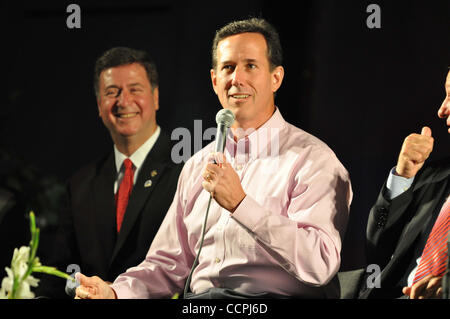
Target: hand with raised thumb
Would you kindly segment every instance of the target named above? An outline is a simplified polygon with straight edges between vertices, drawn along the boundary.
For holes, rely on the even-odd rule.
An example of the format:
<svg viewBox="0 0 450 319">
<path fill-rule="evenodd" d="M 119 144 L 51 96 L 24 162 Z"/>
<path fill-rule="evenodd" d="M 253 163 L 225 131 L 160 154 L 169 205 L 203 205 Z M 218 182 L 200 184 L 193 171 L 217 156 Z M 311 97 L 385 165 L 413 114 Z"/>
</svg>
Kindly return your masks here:
<svg viewBox="0 0 450 319">
<path fill-rule="evenodd" d="M 398 159 L 397 165 L 395 170 L 397 175 L 407 178 L 414 177 L 422 167 L 429 156 L 433 149 L 434 139 L 433 140 L 431 129 L 426 126 L 421 129 L 421 134 L 414 133 L 405 138 Z"/>
</svg>

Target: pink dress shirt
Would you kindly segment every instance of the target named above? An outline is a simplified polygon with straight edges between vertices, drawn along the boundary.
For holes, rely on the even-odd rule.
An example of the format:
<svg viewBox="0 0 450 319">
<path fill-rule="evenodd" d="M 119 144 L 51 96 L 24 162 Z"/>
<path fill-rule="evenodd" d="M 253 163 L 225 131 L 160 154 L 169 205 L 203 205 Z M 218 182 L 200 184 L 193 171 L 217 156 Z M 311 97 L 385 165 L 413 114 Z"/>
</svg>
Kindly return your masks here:
<svg viewBox="0 0 450 319">
<path fill-rule="evenodd" d="M 338 297 L 335 277 L 340 265 L 341 242 L 346 228 L 352 195 L 351 183 L 346 170 L 329 147 L 317 138 L 286 122 L 277 108 L 271 118 L 257 130 L 235 143 L 230 129 L 224 154 L 239 176 L 244 190 L 247 195 L 233 214 L 221 207 L 213 200 L 210 208 L 203 247 L 199 259 L 199 263 L 192 276 L 191 289 L 195 294 L 213 287 L 229 288 L 244 293 L 269 292 L 288 296 L 307 297 Z M 187 161 L 180 176 L 175 197 L 144 261 L 119 276 L 111 286 L 119 298 L 169 298 L 182 291 L 199 247 L 202 228 L 210 194 L 202 188 L 202 173 L 215 143 L 211 143 Z"/>
</svg>

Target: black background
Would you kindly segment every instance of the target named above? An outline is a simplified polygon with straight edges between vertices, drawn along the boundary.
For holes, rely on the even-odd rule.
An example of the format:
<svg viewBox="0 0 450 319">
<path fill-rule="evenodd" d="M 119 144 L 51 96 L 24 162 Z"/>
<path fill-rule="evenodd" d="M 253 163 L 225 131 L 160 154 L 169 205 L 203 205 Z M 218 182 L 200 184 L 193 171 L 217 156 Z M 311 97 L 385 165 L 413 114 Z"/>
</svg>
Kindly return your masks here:
<svg viewBox="0 0 450 319">
<path fill-rule="evenodd" d="M 0 147 L 17 159 L 34 167 L 42 175 L 62 182 L 80 167 L 109 150 L 112 146 L 110 138 L 98 115 L 92 83 L 94 60 L 106 50 L 115 46 L 126 46 L 149 51 L 158 66 L 160 77 L 160 109 L 157 114 L 158 124 L 169 133 L 177 127 L 186 127 L 193 133 L 195 119 L 202 120 L 203 130 L 215 126 L 214 117 L 220 106 L 210 83 L 210 46 L 216 29 L 233 20 L 256 16 L 263 16 L 278 29 L 284 51 L 285 79 L 276 97 L 276 104 L 287 121 L 317 136 L 330 146 L 350 173 L 354 194 L 349 223 L 343 249 L 342 270 L 356 268 L 364 262 L 364 237 L 368 213 L 389 171 L 395 164 L 403 139 L 410 133 L 419 132 L 423 125 L 431 126 L 435 140 L 435 147 L 430 160 L 449 156 L 449 136 L 444 122 L 436 117 L 445 94 L 443 85 L 450 61 L 450 1 L 334 1 L 330 0 L 290 1 L 131 1 L 42 1 L 25 3 L 4 1 L 1 6 L 2 95 L 0 101 Z M 77 3 L 81 8 L 81 29 L 69 29 L 66 24 L 68 3 Z M 381 7 L 381 29 L 368 29 L 366 8 L 372 2 Z M 8 251 L 0 251 L 0 255 L 12 254 Z"/>
</svg>

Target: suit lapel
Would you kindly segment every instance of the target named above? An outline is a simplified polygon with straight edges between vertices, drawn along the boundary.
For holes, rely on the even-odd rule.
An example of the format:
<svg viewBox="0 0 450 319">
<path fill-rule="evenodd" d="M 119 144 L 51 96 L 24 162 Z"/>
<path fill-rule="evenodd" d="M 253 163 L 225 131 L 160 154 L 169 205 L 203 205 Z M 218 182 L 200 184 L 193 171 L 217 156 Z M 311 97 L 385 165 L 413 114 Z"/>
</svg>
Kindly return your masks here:
<svg viewBox="0 0 450 319">
<path fill-rule="evenodd" d="M 450 187 L 448 180 L 449 170 L 441 170 L 425 179 L 421 179 L 414 187 L 414 192 L 420 192 L 420 196 L 418 196 L 412 206 L 416 208 L 416 213 L 405 228 L 400 237 L 400 242 L 394 254 L 401 254 L 411 247 L 411 242 L 415 241 L 417 237 L 424 230 L 428 224 L 430 219 L 437 210 L 440 210 L 448 194 Z M 422 190 L 426 185 L 431 186 L 432 189 Z"/>
<path fill-rule="evenodd" d="M 115 179 L 115 166 L 113 154 L 110 154 L 104 164 L 105 165 L 99 165 L 98 169 L 97 178 L 94 179 L 93 186 L 93 194 L 95 194 L 93 211 L 98 227 L 99 234 L 98 238 L 102 238 L 101 242 L 104 248 L 103 252 L 107 261 L 113 250 L 116 239 L 116 233 L 115 229 L 116 221 L 114 194 L 113 187 Z"/>
<path fill-rule="evenodd" d="M 166 166 L 166 162 L 168 157 L 167 152 L 170 148 L 168 147 L 170 140 L 161 132 L 160 136 L 150 152 L 147 155 L 132 191 L 124 217 L 120 232 L 117 237 L 117 241 L 109 264 L 111 265 L 118 253 L 125 243 L 128 236 L 132 230 L 139 216 L 142 212 L 146 203 L 149 199 L 157 186 L 158 182 L 162 176 Z"/>
</svg>

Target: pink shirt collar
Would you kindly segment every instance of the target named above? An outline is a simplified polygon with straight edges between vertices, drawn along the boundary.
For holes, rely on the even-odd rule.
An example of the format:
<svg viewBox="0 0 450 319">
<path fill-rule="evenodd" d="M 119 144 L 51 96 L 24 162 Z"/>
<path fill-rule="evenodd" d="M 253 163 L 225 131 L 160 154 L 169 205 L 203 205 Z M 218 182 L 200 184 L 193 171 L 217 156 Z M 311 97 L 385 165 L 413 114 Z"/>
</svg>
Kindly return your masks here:
<svg viewBox="0 0 450 319">
<path fill-rule="evenodd" d="M 278 147 L 279 138 L 281 131 L 286 127 L 286 123 L 277 106 L 275 111 L 269 120 L 268 120 L 256 130 L 249 130 L 246 134 L 245 138 L 242 138 L 236 142 L 233 135 L 232 130 L 229 130 L 227 137 L 226 148 L 226 153 L 232 158 L 241 157 L 245 157 L 246 161 L 268 155 L 273 154 L 272 149 L 274 146 Z"/>
</svg>

